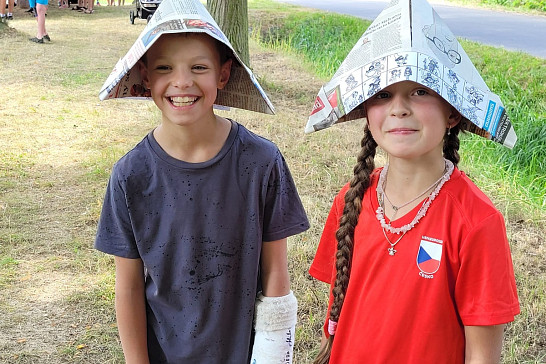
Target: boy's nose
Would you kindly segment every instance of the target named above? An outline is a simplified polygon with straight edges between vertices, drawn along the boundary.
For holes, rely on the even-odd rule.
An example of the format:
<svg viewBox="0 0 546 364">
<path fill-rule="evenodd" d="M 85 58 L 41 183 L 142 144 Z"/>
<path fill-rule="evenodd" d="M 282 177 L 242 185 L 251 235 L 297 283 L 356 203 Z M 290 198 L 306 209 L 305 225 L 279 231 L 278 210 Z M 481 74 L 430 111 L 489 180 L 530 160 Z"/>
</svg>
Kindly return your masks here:
<svg viewBox="0 0 546 364">
<path fill-rule="evenodd" d="M 173 77 L 171 83 L 174 87 L 182 88 L 186 88 L 191 86 L 193 83 L 193 78 L 191 72 L 186 70 L 177 70 L 177 71 L 173 73 Z"/>
</svg>

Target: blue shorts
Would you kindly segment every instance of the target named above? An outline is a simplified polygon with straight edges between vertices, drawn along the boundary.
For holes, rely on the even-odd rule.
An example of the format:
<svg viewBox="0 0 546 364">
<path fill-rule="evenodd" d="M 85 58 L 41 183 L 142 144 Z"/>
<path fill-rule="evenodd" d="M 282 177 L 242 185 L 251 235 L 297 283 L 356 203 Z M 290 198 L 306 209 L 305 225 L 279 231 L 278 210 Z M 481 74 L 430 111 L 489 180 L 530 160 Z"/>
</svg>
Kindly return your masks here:
<svg viewBox="0 0 546 364">
<path fill-rule="evenodd" d="M 48 4 L 48 0 L 36 0 L 37 5 L 38 4 L 47 6 Z"/>
</svg>

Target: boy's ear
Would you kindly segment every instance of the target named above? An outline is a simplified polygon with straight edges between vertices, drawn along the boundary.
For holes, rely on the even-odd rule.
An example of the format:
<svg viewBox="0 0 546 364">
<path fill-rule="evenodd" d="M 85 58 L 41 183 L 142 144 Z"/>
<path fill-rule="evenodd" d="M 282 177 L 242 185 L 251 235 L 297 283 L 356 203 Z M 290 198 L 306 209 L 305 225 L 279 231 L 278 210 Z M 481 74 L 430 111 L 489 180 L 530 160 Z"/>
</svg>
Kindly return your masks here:
<svg viewBox="0 0 546 364">
<path fill-rule="evenodd" d="M 146 65 L 142 61 L 138 61 L 137 66 L 141 76 L 143 82 L 147 89 L 150 89 L 149 84 L 149 80 L 148 73 Z"/>
<path fill-rule="evenodd" d="M 458 124 L 462 119 L 462 115 L 457 109 L 452 106 L 451 107 L 451 112 L 448 119 L 448 124 L 451 128 L 452 127 Z"/>
<path fill-rule="evenodd" d="M 231 68 L 233 61 L 232 59 L 229 59 L 221 65 L 219 82 L 218 83 L 218 89 L 223 89 L 228 82 L 230 77 L 231 72 Z"/>
</svg>

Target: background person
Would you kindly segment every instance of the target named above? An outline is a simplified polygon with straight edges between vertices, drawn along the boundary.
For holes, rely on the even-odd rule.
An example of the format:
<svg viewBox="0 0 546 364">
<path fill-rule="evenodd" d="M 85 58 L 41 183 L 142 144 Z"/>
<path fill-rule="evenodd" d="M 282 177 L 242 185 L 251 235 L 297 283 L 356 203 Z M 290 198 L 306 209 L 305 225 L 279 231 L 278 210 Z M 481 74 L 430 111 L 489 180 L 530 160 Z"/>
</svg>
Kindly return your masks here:
<svg viewBox="0 0 546 364">
<path fill-rule="evenodd" d="M 51 41 L 51 40 L 46 29 L 45 20 L 48 7 L 48 0 L 35 0 L 36 2 L 35 7 L 36 11 L 37 25 L 37 32 L 36 37 L 28 39 L 33 42 L 43 44 L 44 40 Z"/>
<path fill-rule="evenodd" d="M 1 0 L 2 5 L 4 6 L 0 6 L 0 20 L 1 22 L 5 22 L 7 20 L 13 20 L 13 16 L 14 0 L 9 0 L 7 1 L 7 5 L 5 4 L 6 0 Z M 6 6 L 7 8 L 7 15 L 6 12 Z"/>
<path fill-rule="evenodd" d="M 91 14 L 95 11 L 93 9 L 94 7 L 94 0 L 85 0 L 86 7 L 87 8 L 83 10 L 83 13 L 87 14 Z"/>
</svg>

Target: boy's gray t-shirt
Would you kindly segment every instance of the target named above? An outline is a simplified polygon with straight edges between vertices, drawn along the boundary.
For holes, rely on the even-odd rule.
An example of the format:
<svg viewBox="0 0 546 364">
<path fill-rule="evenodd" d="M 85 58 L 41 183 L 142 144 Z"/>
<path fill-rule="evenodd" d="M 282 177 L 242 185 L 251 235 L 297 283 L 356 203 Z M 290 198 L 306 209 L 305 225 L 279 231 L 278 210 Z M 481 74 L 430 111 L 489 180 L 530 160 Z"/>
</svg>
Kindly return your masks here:
<svg viewBox="0 0 546 364">
<path fill-rule="evenodd" d="M 247 363 L 249 358 L 255 299 L 258 287 L 259 263 L 262 241 L 274 241 L 305 231 L 309 224 L 288 168 L 278 148 L 271 142 L 250 132 L 238 123 L 232 122 L 232 129 L 222 150 L 211 160 L 201 163 L 187 163 L 171 157 L 162 150 L 151 133 L 116 163 L 109 182 L 99 223 L 95 246 L 99 251 L 127 258 L 142 258 L 145 268 L 149 355 L 152 363 Z"/>
</svg>

